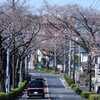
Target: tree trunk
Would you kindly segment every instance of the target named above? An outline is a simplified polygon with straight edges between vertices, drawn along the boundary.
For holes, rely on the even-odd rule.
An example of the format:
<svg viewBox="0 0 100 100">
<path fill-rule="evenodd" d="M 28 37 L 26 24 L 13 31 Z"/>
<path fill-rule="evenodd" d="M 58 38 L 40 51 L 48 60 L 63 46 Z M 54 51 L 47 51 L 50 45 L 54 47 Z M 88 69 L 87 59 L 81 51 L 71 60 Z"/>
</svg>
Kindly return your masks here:
<svg viewBox="0 0 100 100">
<path fill-rule="evenodd" d="M 15 59 L 15 55 L 13 55 L 12 60 L 12 72 L 13 70 L 12 75 L 12 87 L 15 88 L 16 86 L 15 82 L 16 78 L 15 75 L 16 77 L 15 73 L 16 74 L 15 68 L 16 70 L 15 66 L 16 68 Z"/>
<path fill-rule="evenodd" d="M 70 78 L 71 76 L 71 46 L 72 44 L 70 39 L 69 44 L 69 51 L 68 58 L 69 56 L 68 63 L 68 74 Z"/>
<path fill-rule="evenodd" d="M 8 47 L 7 51 L 7 55 L 6 58 L 7 62 L 6 67 L 6 79 L 4 80 L 6 80 L 5 84 L 6 92 L 7 94 L 10 90 L 10 77 L 9 68 L 9 64 L 10 58 L 9 60 L 10 55 L 9 57 L 10 52 Z"/>
<path fill-rule="evenodd" d="M 3 62 L 3 53 L 2 42 L 2 38 L 0 34 L 0 91 L 1 91 L 5 90 L 3 89 L 4 81 L 4 75 Z"/>
<path fill-rule="evenodd" d="M 26 67 L 27 65 L 26 71 L 27 69 L 27 76 L 28 74 L 28 66 L 29 68 L 28 61 L 28 55 L 27 57 L 27 63 Z"/>
<path fill-rule="evenodd" d="M 22 82 L 22 61 L 20 61 L 20 66 L 19 77 L 19 83 Z"/>
<path fill-rule="evenodd" d="M 13 49 L 12 53 L 13 51 L 12 60 L 12 72 L 13 70 L 12 75 L 12 82 L 13 84 L 12 85 L 14 89 L 17 85 L 16 82 L 17 84 L 16 79 L 16 75 L 17 75 L 16 71 L 16 67 L 17 61 L 16 63 L 17 58 L 18 58 L 16 54 L 18 53 L 15 51 L 16 46 L 15 37 L 15 33 L 12 33 L 12 39 L 13 45 Z"/>
<path fill-rule="evenodd" d="M 25 58 L 23 58 L 22 61 L 22 81 L 25 80 Z"/>
<path fill-rule="evenodd" d="M 15 53 L 15 50 L 14 53 L 12 56 L 12 86 L 13 88 L 17 87 L 17 72 L 15 71 L 17 71 L 16 67 L 17 65 L 17 61 L 18 57 Z"/>
<path fill-rule="evenodd" d="M 27 76 L 27 57 L 25 57 L 25 79 Z"/>
<path fill-rule="evenodd" d="M 17 61 L 16 66 L 16 85 L 18 85 L 19 79 L 19 71 L 18 73 L 19 69 L 19 61 L 20 61 L 18 56 L 16 63 Z"/>
<path fill-rule="evenodd" d="M 89 78 L 89 90 L 91 93 L 92 89 L 92 69 L 94 66 L 94 55 L 91 54 L 93 53 L 89 53 L 88 58 L 88 66 Z"/>
<path fill-rule="evenodd" d="M 3 72 L 4 74 L 3 69 L 3 64 L 2 55 L 2 51 L 0 47 L 0 91 L 3 91 L 3 86 L 1 86 L 5 83 L 2 82 L 4 82 L 3 79 L 4 81 L 3 76 Z"/>
</svg>

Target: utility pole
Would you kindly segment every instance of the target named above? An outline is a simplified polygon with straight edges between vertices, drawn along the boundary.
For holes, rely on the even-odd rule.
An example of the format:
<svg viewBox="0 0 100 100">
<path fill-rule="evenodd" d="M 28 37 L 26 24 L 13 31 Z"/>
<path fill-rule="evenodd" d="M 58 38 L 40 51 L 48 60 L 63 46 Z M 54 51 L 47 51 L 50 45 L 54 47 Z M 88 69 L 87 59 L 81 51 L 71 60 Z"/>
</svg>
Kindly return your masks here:
<svg viewBox="0 0 100 100">
<path fill-rule="evenodd" d="M 64 48 L 64 72 L 65 74 L 66 66 L 66 50 Z"/>
<path fill-rule="evenodd" d="M 54 61 L 55 73 L 57 69 L 57 33 L 54 33 Z"/>
<path fill-rule="evenodd" d="M 78 60 L 76 57 L 76 53 L 77 45 L 74 41 L 73 48 L 74 46 L 73 51 L 73 79 L 75 83 L 76 79 L 75 75 L 76 77 L 76 67 L 75 63 L 76 65 L 76 60 Z M 79 38 L 75 37 L 75 41 L 78 41 L 78 39 Z"/>
<path fill-rule="evenodd" d="M 76 49 L 76 45 L 74 41 L 73 55 L 73 79 L 75 83 L 75 71 L 76 69 L 75 62 L 76 58 L 75 60 Z"/>
<path fill-rule="evenodd" d="M 78 61 L 79 68 L 81 65 L 81 57 L 80 50 L 80 46 L 78 46 L 79 52 L 79 60 L 78 58 L 79 62 Z"/>
<path fill-rule="evenodd" d="M 57 47 L 55 43 L 54 52 L 54 60 L 55 72 L 57 68 L 57 59 L 56 56 L 57 58 L 56 49 Z"/>
<path fill-rule="evenodd" d="M 68 75 L 71 76 L 71 43 L 72 45 L 71 40 L 69 40 L 69 54 L 68 67 Z"/>
<path fill-rule="evenodd" d="M 66 52 L 65 48 L 66 50 L 65 41 L 65 37 L 64 40 L 64 60 L 63 67 L 63 71 L 65 74 L 66 66 Z"/>
</svg>

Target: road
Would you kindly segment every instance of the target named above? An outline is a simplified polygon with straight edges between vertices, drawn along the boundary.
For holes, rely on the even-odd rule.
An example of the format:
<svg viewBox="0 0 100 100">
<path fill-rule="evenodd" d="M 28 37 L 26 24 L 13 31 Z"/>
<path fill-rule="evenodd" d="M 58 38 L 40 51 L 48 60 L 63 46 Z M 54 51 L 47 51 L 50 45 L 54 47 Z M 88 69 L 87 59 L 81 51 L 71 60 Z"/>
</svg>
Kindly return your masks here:
<svg viewBox="0 0 100 100">
<path fill-rule="evenodd" d="M 29 73 L 33 76 L 31 77 L 39 76 L 43 77 L 47 80 L 48 90 L 47 88 L 48 93 L 46 94 L 46 98 L 44 99 L 40 99 L 43 100 L 85 100 L 83 99 L 72 90 L 70 88 L 67 84 L 65 86 L 65 80 L 64 82 L 63 77 L 62 79 L 60 75 L 56 75 L 41 73 Z M 22 96 L 23 97 L 18 100 L 27 100 L 27 94 L 26 93 Z M 32 100 L 34 99 L 29 99 Z M 38 100 L 37 98 L 36 100 Z"/>
</svg>

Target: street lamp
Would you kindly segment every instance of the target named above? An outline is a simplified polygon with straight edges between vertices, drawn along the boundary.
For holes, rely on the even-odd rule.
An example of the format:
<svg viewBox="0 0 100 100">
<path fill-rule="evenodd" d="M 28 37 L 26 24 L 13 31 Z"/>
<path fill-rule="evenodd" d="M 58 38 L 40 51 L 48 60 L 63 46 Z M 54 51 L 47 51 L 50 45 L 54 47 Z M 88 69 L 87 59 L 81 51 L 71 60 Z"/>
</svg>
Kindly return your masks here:
<svg viewBox="0 0 100 100">
<path fill-rule="evenodd" d="M 69 54 L 68 67 L 68 75 L 71 76 L 71 48 L 72 42 L 70 38 L 69 43 Z"/>
<path fill-rule="evenodd" d="M 65 35 L 67 33 L 67 30 L 65 28 L 64 32 L 65 34 L 64 35 L 64 59 L 63 62 L 64 60 L 63 65 L 63 72 L 65 72 L 66 68 L 66 37 L 65 36 L 67 35 Z"/>
</svg>

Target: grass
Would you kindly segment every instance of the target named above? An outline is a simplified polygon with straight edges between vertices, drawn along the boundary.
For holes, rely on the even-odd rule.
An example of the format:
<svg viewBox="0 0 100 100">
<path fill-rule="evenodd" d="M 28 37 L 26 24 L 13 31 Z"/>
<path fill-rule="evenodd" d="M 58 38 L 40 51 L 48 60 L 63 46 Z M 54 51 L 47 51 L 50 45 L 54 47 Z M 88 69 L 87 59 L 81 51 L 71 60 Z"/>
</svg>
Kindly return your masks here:
<svg viewBox="0 0 100 100">
<path fill-rule="evenodd" d="M 72 79 L 66 75 L 64 75 L 64 78 L 65 80 L 72 89 L 73 90 L 79 95 L 84 98 L 88 100 L 100 100 L 100 94 L 95 94 L 97 93 L 93 92 L 82 91 L 76 83 L 74 83 Z"/>
<path fill-rule="evenodd" d="M 2 92 L 0 92 L 0 100 L 15 100 L 15 99 L 24 89 L 27 83 L 27 81 L 23 81 L 25 82 L 21 82 L 19 86 L 17 88 L 13 89 L 8 93 Z"/>
<path fill-rule="evenodd" d="M 100 94 L 93 94 L 89 96 L 89 100 L 100 100 Z"/>
</svg>

